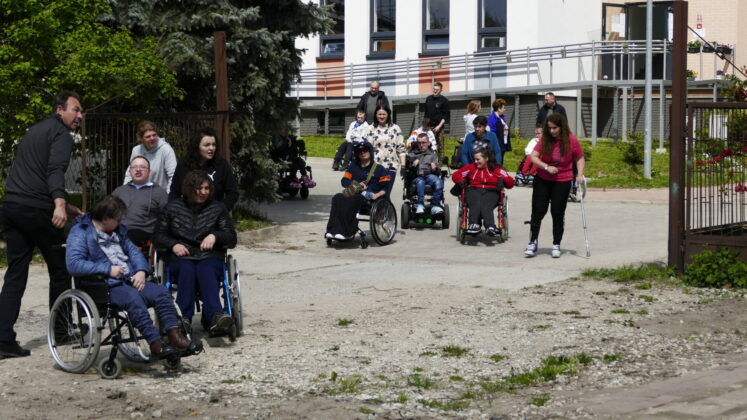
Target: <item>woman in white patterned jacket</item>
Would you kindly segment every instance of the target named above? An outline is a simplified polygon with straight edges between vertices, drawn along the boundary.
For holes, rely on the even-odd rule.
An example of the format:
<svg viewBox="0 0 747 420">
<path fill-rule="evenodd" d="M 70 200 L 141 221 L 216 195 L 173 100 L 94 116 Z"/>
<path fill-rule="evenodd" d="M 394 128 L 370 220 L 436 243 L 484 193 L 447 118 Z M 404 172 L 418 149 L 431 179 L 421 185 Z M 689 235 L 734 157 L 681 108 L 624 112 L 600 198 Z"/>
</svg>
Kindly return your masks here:
<svg viewBox="0 0 747 420">
<path fill-rule="evenodd" d="M 366 140 L 372 144 L 375 150 L 375 162 L 390 171 L 391 179 L 387 187 L 387 195 L 388 197 L 394 184 L 397 172 L 405 165 L 406 150 L 404 140 L 401 129 L 398 125 L 391 122 L 391 112 L 389 108 L 385 106 L 378 106 L 375 113 L 376 119 L 375 125 L 371 126 L 366 136 Z"/>
</svg>

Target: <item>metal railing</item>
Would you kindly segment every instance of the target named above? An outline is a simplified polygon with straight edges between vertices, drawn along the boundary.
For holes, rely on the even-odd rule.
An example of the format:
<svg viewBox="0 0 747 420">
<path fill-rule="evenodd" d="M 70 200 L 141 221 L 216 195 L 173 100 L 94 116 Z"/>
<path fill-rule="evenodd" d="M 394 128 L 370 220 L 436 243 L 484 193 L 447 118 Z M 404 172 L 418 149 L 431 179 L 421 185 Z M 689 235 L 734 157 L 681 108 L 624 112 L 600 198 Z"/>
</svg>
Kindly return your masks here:
<svg viewBox="0 0 747 420">
<path fill-rule="evenodd" d="M 448 69 L 451 81 L 463 79 L 467 88 L 471 79 L 484 78 L 488 80 L 488 89 L 494 89 L 494 75 L 522 76 L 527 85 L 549 83 L 556 83 L 553 67 L 560 61 L 574 60 L 578 62 L 575 80 L 563 80 L 559 82 L 599 80 L 600 69 L 598 57 L 613 56 L 612 75 L 607 75 L 608 79 L 619 80 L 627 74 L 627 79 L 633 79 L 638 59 L 642 63 L 646 47 L 644 41 L 599 41 L 553 46 L 509 50 L 497 52 L 485 52 L 437 57 L 429 57 L 381 62 L 323 67 L 302 70 L 291 91 L 292 97 L 321 97 L 328 100 L 331 91 L 343 91 L 351 99 L 359 95 L 362 90 L 366 90 L 372 80 L 397 80 L 398 85 L 404 82 L 406 96 L 419 93 L 410 86 L 419 83 L 423 73 L 430 72 L 432 81 L 438 71 Z M 653 55 L 665 55 L 672 48 L 668 40 L 654 40 L 653 45 Z M 667 75 L 667 59 L 662 59 L 662 74 Z"/>
</svg>

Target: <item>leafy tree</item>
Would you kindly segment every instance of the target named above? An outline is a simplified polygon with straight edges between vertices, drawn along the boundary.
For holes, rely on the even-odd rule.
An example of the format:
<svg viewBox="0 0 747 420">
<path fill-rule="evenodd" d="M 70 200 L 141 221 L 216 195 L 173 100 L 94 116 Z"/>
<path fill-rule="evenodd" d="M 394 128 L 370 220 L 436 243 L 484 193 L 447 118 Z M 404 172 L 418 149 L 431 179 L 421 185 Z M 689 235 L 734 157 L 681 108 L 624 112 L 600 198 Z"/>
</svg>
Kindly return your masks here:
<svg viewBox="0 0 747 420">
<path fill-rule="evenodd" d="M 234 167 L 240 168 L 239 178 L 246 197 L 254 201 L 274 200 L 276 186 L 274 178 L 276 167 L 268 156 L 268 137 L 297 116 L 298 105 L 296 100 L 287 96 L 293 81 L 298 78 L 301 65 L 300 51 L 295 48 L 293 38 L 327 30 L 331 23 L 324 8 L 297 0 L 111 0 L 112 13 L 105 18 L 126 27 L 139 38 L 156 36 L 161 55 L 169 67 L 177 70 L 178 85 L 185 93 L 184 100 L 163 102 L 163 107 L 175 110 L 207 110 L 215 108 L 213 34 L 214 30 L 226 30 L 228 64 L 230 110 L 236 113 L 230 124 Z"/>
<path fill-rule="evenodd" d="M 29 126 L 51 112 L 51 98 L 63 89 L 73 89 L 82 95 L 84 108 L 115 98 L 120 98 L 141 108 L 149 106 L 155 98 L 180 97 L 174 73 L 167 68 L 157 51 L 155 39 L 146 37 L 135 39 L 120 25 L 105 25 L 95 19 L 111 10 L 106 0 L 0 0 L 0 106 L 0 168 L 7 168 L 14 154 L 15 145 Z"/>
</svg>

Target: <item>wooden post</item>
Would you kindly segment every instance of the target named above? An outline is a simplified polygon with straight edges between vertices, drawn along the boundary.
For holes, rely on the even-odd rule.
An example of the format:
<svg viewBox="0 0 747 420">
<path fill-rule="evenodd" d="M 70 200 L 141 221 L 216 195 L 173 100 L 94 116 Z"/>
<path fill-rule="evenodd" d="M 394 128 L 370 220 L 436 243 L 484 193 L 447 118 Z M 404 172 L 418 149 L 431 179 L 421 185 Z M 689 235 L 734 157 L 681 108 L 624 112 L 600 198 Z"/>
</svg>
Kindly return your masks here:
<svg viewBox="0 0 747 420">
<path fill-rule="evenodd" d="M 216 116 L 216 129 L 220 144 L 221 157 L 230 162 L 231 160 L 229 120 L 228 113 L 229 109 L 228 90 L 227 62 L 225 45 L 226 39 L 226 35 L 225 31 L 214 31 L 214 38 L 215 72 L 216 88 L 216 111 L 222 112 Z"/>
</svg>

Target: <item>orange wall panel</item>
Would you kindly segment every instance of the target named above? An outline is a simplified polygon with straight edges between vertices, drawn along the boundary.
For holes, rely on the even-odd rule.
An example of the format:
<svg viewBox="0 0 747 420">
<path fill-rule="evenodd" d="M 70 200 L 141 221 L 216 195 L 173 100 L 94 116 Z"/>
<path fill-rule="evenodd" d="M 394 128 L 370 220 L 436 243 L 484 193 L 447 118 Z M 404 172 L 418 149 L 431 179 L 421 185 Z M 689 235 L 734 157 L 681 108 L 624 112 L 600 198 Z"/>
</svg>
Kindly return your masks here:
<svg viewBox="0 0 747 420">
<path fill-rule="evenodd" d="M 440 64 L 441 55 L 437 57 L 422 57 L 420 60 L 419 83 L 419 94 L 432 94 L 432 83 L 437 81 L 443 83 L 443 93 L 449 92 L 449 86 L 450 72 L 447 64 Z"/>
<path fill-rule="evenodd" d="M 317 60 L 317 74 L 318 76 L 316 90 L 316 95 L 320 97 L 325 97 L 325 68 L 345 65 L 343 59 L 338 60 Z M 345 81 L 343 77 L 330 76 L 326 78 L 326 93 L 328 97 L 337 96 L 344 96 L 345 86 Z M 334 70 L 339 71 L 339 68 Z"/>
</svg>

